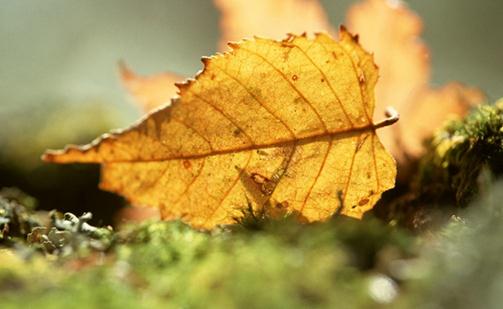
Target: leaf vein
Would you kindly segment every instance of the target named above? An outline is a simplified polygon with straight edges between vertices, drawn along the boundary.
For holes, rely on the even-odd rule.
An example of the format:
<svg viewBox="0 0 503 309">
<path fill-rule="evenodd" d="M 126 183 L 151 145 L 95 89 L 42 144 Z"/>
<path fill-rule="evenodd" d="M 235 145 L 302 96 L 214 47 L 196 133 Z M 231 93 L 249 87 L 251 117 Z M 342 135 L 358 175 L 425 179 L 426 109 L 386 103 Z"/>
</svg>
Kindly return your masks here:
<svg viewBox="0 0 503 309">
<path fill-rule="evenodd" d="M 360 91 L 361 104 L 363 108 L 364 112 L 369 123 L 372 123 L 372 120 L 365 107 L 367 104 L 364 99 L 363 93 L 363 89 L 361 84 L 359 81 L 359 79 L 357 67 L 352 56 L 348 52 L 345 48 L 344 46 L 340 46 L 341 49 L 349 59 L 356 77 L 356 82 L 358 85 Z"/>
<path fill-rule="evenodd" d="M 189 190 L 190 188 L 196 181 L 202 173 L 203 170 L 206 162 L 206 158 L 203 158 L 203 160 L 201 164 L 201 166 L 198 170 L 197 174 L 193 178 L 186 186 L 182 193 L 176 199 L 172 204 L 172 207 L 175 207 L 181 200 Z"/>
<path fill-rule="evenodd" d="M 208 100 L 205 99 L 199 95 L 192 91 L 191 90 L 191 94 L 192 94 L 199 99 L 208 105 L 221 114 L 225 118 L 230 122 L 239 130 L 240 130 L 253 146 L 256 145 L 255 143 L 248 133 L 236 123 L 237 122 L 228 115 L 221 109 Z"/>
<path fill-rule="evenodd" d="M 208 145 L 210 149 L 210 151 L 214 151 L 214 149 L 211 143 L 208 139 L 207 137 L 206 137 L 201 133 L 193 127 L 189 125 L 180 119 L 174 118 L 173 116 L 172 120 L 177 122 L 183 125 L 187 128 L 191 130 L 201 137 Z"/>
<path fill-rule="evenodd" d="M 262 102 L 246 87 L 244 83 L 221 67 L 215 66 L 217 68 L 226 75 L 237 83 L 258 103 L 272 116 L 280 122 L 287 130 L 292 137 L 293 138 L 297 138 L 295 134 L 291 128 L 286 124 L 286 122 L 274 113 Z"/>
<path fill-rule="evenodd" d="M 303 100 L 310 108 L 315 114 L 323 128 L 325 132 L 328 132 L 326 124 L 321 117 L 321 116 L 318 111 L 314 106 L 294 84 L 289 80 L 285 74 L 270 62 L 267 58 L 256 52 L 241 47 L 240 49 L 248 52 L 260 58 L 277 72 L 291 87 Z"/>
<path fill-rule="evenodd" d="M 204 226 L 212 219 L 216 212 L 222 205 L 225 200 L 229 195 L 239 181 L 239 180 L 251 161 L 252 155 L 253 157 L 253 152 L 250 152 L 250 154 L 248 157 L 247 161 L 244 166 L 239 172 L 237 176 L 234 180 L 232 184 L 229 188 L 224 194 L 222 198 L 219 202 L 215 208 L 213 208 L 203 224 L 203 226 Z"/>
<path fill-rule="evenodd" d="M 349 169 L 349 174 L 346 182 L 344 191 L 343 193 L 342 206 L 346 208 L 345 202 L 346 204 L 347 193 L 352 176 L 354 162 L 356 157 L 357 152 L 359 148 L 360 138 L 361 137 L 360 134 L 357 138 L 356 144 L 355 146 L 355 150 L 352 156 L 351 163 Z"/>
<path fill-rule="evenodd" d="M 318 170 L 317 174 L 315 177 L 313 182 L 308 191 L 301 207 L 299 211 L 301 214 L 304 209 L 308 199 L 309 198 L 314 187 L 319 179 L 322 172 L 324 168 L 331 149 L 333 144 L 333 139 L 330 139 L 329 142 L 328 146 L 319 169 Z"/>
<path fill-rule="evenodd" d="M 320 66 L 316 64 L 312 58 L 299 46 L 295 44 L 293 44 L 293 46 L 299 49 L 302 53 L 313 65 L 322 75 L 323 77 L 330 89 L 342 110 L 349 123 L 352 128 L 354 125 L 347 112 L 342 102 L 336 93 L 330 81 L 323 70 L 322 70 Z"/>
<path fill-rule="evenodd" d="M 375 152 L 375 134 L 372 134 L 371 136 L 372 148 L 372 155 L 374 168 L 376 175 L 376 192 L 379 192 L 380 188 L 380 184 L 379 173 L 378 173 L 376 157 Z"/>
</svg>

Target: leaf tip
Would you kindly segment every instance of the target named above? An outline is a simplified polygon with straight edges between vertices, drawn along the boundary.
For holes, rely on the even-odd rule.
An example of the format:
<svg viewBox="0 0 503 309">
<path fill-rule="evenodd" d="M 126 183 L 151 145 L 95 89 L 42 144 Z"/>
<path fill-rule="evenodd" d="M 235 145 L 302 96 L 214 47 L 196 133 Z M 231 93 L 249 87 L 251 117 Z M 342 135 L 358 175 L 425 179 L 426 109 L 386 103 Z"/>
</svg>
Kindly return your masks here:
<svg viewBox="0 0 503 309">
<path fill-rule="evenodd" d="M 230 41 L 232 42 L 228 42 L 227 45 L 228 46 L 232 49 L 235 50 L 239 48 L 239 44 L 238 42 Z"/>
<path fill-rule="evenodd" d="M 185 90 L 189 87 L 193 80 L 192 79 L 188 79 L 182 82 L 176 82 L 175 85 L 178 89 L 181 92 Z"/>
<path fill-rule="evenodd" d="M 62 150 L 54 150 L 50 149 L 45 151 L 40 157 L 43 162 L 52 163 L 65 163 L 61 159 L 63 155 L 67 154 L 67 153 L 72 150 L 68 147 L 64 147 L 66 148 Z"/>
<path fill-rule="evenodd" d="M 347 38 L 356 43 L 360 42 L 359 41 L 359 36 L 358 34 L 354 35 L 350 33 L 346 27 L 346 26 L 341 24 L 339 30 L 339 34 L 341 39 L 345 39 Z"/>
<path fill-rule="evenodd" d="M 201 62 L 206 66 L 208 65 L 211 59 L 212 58 L 208 57 L 203 56 L 202 58 L 201 56 Z"/>
<path fill-rule="evenodd" d="M 281 43 L 291 43 L 297 37 L 306 37 L 306 31 L 299 36 L 296 35 L 292 33 L 287 33 L 285 38 L 281 40 Z"/>
<path fill-rule="evenodd" d="M 54 155 L 53 150 L 46 150 L 40 157 L 40 159 L 45 162 L 52 162 L 54 159 Z"/>
</svg>

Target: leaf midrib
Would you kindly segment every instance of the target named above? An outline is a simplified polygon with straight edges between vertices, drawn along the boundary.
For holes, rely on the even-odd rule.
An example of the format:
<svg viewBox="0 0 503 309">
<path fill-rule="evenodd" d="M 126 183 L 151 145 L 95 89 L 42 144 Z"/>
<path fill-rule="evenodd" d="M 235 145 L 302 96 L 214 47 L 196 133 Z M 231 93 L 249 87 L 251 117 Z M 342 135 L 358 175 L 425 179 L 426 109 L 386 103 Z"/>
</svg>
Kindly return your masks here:
<svg viewBox="0 0 503 309">
<path fill-rule="evenodd" d="M 376 131 L 376 125 L 370 124 L 362 127 L 350 128 L 335 132 L 321 133 L 295 139 L 282 140 L 271 143 L 249 145 L 245 147 L 210 151 L 205 153 L 189 155 L 182 155 L 165 158 L 151 159 L 144 159 L 118 160 L 108 161 L 104 160 L 96 163 L 113 163 L 158 162 L 178 160 L 189 160 L 221 155 L 243 152 L 248 151 L 259 150 L 267 148 L 284 147 L 290 146 L 289 144 L 296 142 L 300 145 L 311 143 L 318 139 L 329 138 L 339 139 L 342 138 L 355 136 L 370 131 Z M 92 161 L 87 163 L 93 163 Z"/>
</svg>

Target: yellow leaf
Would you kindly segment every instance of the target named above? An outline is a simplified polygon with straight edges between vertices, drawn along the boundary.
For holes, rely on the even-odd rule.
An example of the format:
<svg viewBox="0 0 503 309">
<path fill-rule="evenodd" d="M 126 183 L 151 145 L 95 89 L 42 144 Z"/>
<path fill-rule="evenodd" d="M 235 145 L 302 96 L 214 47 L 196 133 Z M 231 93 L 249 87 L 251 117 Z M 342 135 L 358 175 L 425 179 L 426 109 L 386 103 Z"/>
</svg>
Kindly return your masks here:
<svg viewBox="0 0 503 309">
<path fill-rule="evenodd" d="M 376 137 L 375 130 L 396 120 L 392 118 L 373 125 L 374 96 L 373 91 L 377 78 L 377 69 L 370 54 L 364 51 L 349 33 L 342 29 L 339 43 L 323 33 L 313 38 L 293 35 L 282 41 L 258 38 L 231 45 L 233 51 L 204 59 L 205 68 L 195 79 L 179 86 L 180 96 L 174 99 L 171 105 L 153 113 L 131 128 L 107 135 L 84 147 L 71 146 L 62 151 L 49 151 L 43 156 L 46 161 L 62 163 L 75 162 L 99 162 L 103 165 L 101 188 L 125 195 L 133 204 L 159 207 L 164 219 L 180 219 L 196 227 L 209 229 L 216 225 L 233 223 L 250 202 L 255 210 L 264 209 L 271 215 L 279 213 L 296 213 L 305 221 L 325 220 L 335 212 L 358 218 L 373 207 L 383 192 L 393 187 L 396 173 L 395 163 Z"/>
<path fill-rule="evenodd" d="M 128 68 L 125 64 L 121 62 L 119 67 L 122 81 L 124 85 L 133 97 L 135 103 L 145 112 L 149 112 L 159 107 L 170 103 L 170 99 L 176 95 L 177 90 L 175 83 L 185 79 L 173 73 L 164 73 L 145 77 L 137 75 Z"/>
</svg>

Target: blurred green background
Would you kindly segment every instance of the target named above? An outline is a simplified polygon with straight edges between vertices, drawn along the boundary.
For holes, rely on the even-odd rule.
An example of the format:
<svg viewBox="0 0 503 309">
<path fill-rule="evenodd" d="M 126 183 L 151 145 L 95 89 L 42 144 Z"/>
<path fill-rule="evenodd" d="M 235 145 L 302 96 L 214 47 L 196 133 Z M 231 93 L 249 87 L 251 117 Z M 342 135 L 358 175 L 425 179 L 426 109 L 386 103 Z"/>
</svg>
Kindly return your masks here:
<svg viewBox="0 0 503 309">
<path fill-rule="evenodd" d="M 139 117 L 140 113 L 128 100 L 118 78 L 117 63 L 123 58 L 134 70 L 146 74 L 170 70 L 190 77 L 201 68 L 200 56 L 213 54 L 217 50 L 219 13 L 210 0 L 152 0 L 148 1 L 128 0 L 83 0 L 79 1 L 57 0 L 0 0 L 0 165 L 0 186 L 17 186 L 38 198 L 41 208 L 67 210 L 78 213 L 91 209 L 103 223 L 111 223 L 113 213 L 124 203 L 120 198 L 96 189 L 99 175 L 97 166 L 53 166 L 40 163 L 39 157 L 45 148 L 59 148 L 68 143 L 84 143 L 112 128 L 124 127 Z M 501 24 L 503 1 L 485 0 L 478 1 L 462 0 L 411 0 L 406 3 L 424 19 L 425 28 L 423 37 L 431 51 L 433 84 L 438 85 L 455 80 L 479 87 L 493 100 L 502 96 L 503 82 L 503 28 Z M 323 4 L 333 25 L 343 23 L 348 6 L 358 1 L 324 0 Z"/>
</svg>

